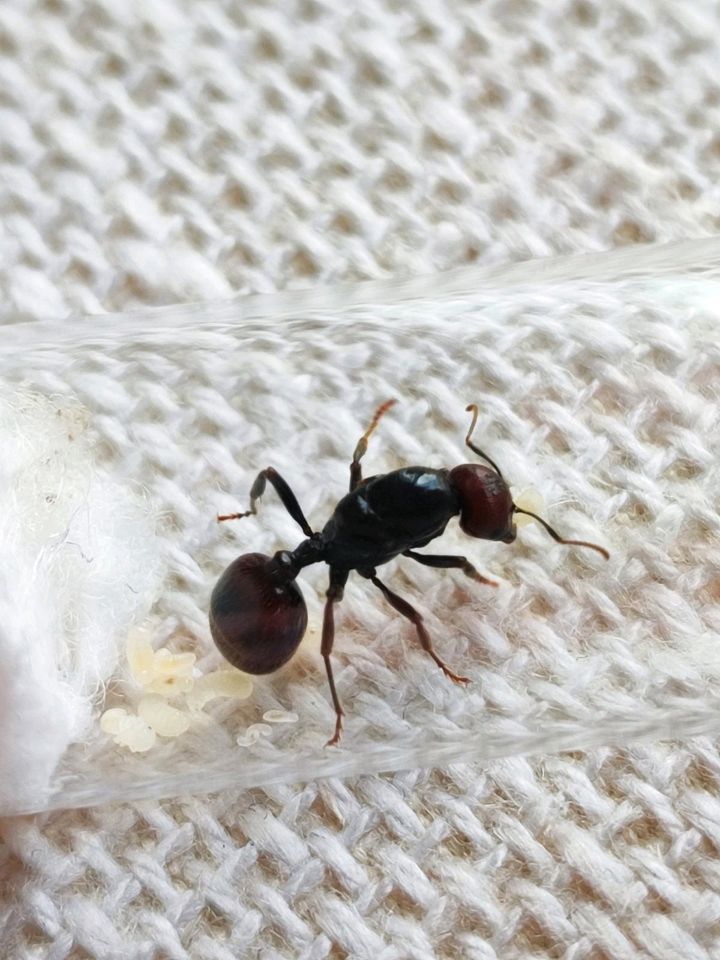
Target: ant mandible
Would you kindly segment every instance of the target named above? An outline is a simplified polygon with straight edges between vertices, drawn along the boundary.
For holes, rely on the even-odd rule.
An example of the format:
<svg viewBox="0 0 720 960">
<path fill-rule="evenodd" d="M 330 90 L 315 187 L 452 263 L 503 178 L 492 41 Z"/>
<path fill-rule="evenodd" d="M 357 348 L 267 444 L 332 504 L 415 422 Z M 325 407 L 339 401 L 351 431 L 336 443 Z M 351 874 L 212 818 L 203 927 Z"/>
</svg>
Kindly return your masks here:
<svg viewBox="0 0 720 960">
<path fill-rule="evenodd" d="M 363 479 L 360 461 L 381 418 L 396 402 L 391 399 L 378 407 L 367 430 L 357 443 L 350 466 L 349 493 L 341 499 L 322 531 L 313 533 L 288 483 L 270 466 L 259 473 L 251 488 L 249 511 L 217 516 L 220 522 L 257 514 L 257 503 L 269 482 L 306 537 L 294 551 L 280 550 L 271 557 L 258 553 L 243 554 L 227 567 L 213 590 L 209 618 L 213 639 L 224 657 L 238 669 L 256 675 L 271 673 L 287 662 L 297 649 L 307 627 L 307 609 L 296 579 L 301 569 L 316 562 L 326 562 L 331 570 L 324 611 L 321 647 L 336 716 L 335 733 L 326 745 L 336 745 L 341 737 L 343 712 L 335 686 L 330 658 L 334 639 L 334 605 L 341 600 L 350 571 L 354 570 L 374 584 L 396 610 L 414 624 L 422 647 L 451 681 L 463 685 L 470 681 L 450 670 L 434 650 L 420 613 L 377 578 L 375 569 L 400 554 L 429 567 L 456 568 L 479 583 L 497 586 L 496 582 L 481 575 L 464 556 L 422 554 L 414 551 L 442 534 L 450 519 L 458 515 L 461 528 L 468 536 L 511 544 L 516 538 L 514 514 L 525 514 L 537 520 L 557 543 L 589 547 L 609 559 L 605 548 L 585 541 L 564 539 L 542 518 L 517 506 L 498 466 L 470 440 L 479 415 L 476 404 L 467 406 L 473 418 L 464 443 L 490 466 L 465 463 L 450 469 L 411 466 Z"/>
</svg>

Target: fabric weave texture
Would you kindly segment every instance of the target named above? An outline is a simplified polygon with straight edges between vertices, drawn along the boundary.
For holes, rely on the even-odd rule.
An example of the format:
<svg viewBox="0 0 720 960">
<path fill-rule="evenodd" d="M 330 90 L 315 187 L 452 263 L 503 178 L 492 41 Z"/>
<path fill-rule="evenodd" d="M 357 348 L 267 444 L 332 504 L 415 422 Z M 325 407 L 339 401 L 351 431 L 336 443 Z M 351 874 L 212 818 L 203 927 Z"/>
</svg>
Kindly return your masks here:
<svg viewBox="0 0 720 960">
<path fill-rule="evenodd" d="M 372 2 L 346 6 L 311 0 L 270 4 L 163 0 L 140 4 L 9 1 L 0 8 L 0 281 L 3 322 L 121 310 L 360 279 L 428 274 L 449 268 L 713 234 L 718 230 L 720 95 L 717 67 L 720 12 L 714 3 L 491 2 Z M 720 958 L 720 756 L 716 742 L 702 739 L 470 765 L 163 802 L 129 803 L 1 823 L 0 952 L 10 960 L 189 960 L 372 957 L 582 960 Z M 661 501 L 653 484 L 669 464 L 652 458 L 655 447 L 674 446 L 681 485 L 712 473 L 717 353 L 683 355 L 682 329 L 669 317 L 639 361 L 653 393 L 639 397 L 631 357 L 612 339 L 613 311 L 594 317 L 625 378 L 597 387 L 636 488 L 651 480 L 627 514 L 634 533 L 659 523 Z M 701 589 L 704 631 L 718 631 L 717 526 L 699 509 L 685 512 L 684 550 L 671 556 L 661 543 L 643 556 L 670 646 Z M 533 389 L 561 384 L 566 363 L 582 377 L 586 358 L 578 338 L 567 353 L 558 339 L 534 344 L 549 366 L 538 366 Z M 486 347 L 496 365 L 497 422 L 510 429 L 515 376 L 512 325 L 505 340 Z M 547 389 L 543 408 L 554 417 L 548 443 L 562 455 L 562 431 L 580 424 Z M 439 410 L 468 373 L 449 363 L 430 397 Z M 590 599 L 610 630 L 624 626 L 599 590 Z M 331 383 L 336 363 L 330 346 L 315 359 Z M 689 545 L 693 532 L 704 539 L 702 577 Z M 559 598 L 550 584 L 537 601 L 552 610 Z M 517 339 L 532 351 L 532 321 Z M 537 579 L 528 550 L 520 567 Z M 200 390 L 197 408 L 217 409 Z M 568 443 L 593 448 L 579 431 Z M 311 440 L 323 456 L 322 429 Z M 150 371 L 160 380 L 172 365 Z M 373 368 L 359 348 L 357 363 Z"/>
</svg>

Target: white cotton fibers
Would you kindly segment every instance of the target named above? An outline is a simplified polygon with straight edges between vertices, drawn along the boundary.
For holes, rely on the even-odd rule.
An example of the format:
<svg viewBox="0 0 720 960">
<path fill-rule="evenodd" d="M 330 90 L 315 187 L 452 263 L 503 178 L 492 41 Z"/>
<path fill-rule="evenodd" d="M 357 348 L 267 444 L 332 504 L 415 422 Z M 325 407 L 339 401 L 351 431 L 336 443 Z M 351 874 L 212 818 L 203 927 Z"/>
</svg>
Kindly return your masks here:
<svg viewBox="0 0 720 960">
<path fill-rule="evenodd" d="M 115 481 L 95 461 L 89 412 L 77 403 L 7 389 L 0 392 L 0 810 L 36 806 L 50 790 L 52 774 L 67 747 L 86 736 L 91 727 L 94 706 L 124 649 L 129 628 L 147 613 L 158 592 L 163 567 L 160 542 L 156 535 L 153 509 L 140 492 Z"/>
</svg>

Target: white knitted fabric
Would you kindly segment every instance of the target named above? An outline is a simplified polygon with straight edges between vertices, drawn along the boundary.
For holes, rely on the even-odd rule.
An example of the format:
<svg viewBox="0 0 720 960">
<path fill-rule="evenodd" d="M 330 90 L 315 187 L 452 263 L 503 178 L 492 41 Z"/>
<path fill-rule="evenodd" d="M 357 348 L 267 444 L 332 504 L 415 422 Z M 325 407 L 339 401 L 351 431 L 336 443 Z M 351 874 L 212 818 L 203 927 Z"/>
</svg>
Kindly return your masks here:
<svg viewBox="0 0 720 960">
<path fill-rule="evenodd" d="M 341 12 L 319 2 L 261 5 L 154 3 L 124 8 L 108 3 L 5 4 L 0 11 L 2 101 L 3 310 L 7 321 L 224 296 L 230 293 L 393 274 L 709 233 L 717 229 L 720 100 L 715 43 L 720 17 L 713 4 L 488 4 L 376 3 Z M 4 377 L 77 393 L 96 413 L 103 454 L 144 479 L 173 510 L 176 550 L 164 607 L 200 639 L 211 579 L 242 542 L 267 551 L 296 536 L 271 496 L 244 530 L 218 532 L 207 516 L 241 500 L 253 469 L 271 461 L 290 479 L 315 522 L 346 483 L 346 459 L 371 407 L 391 389 L 404 403 L 386 419 L 367 456 L 368 472 L 408 460 L 444 464 L 461 456 L 465 402 L 483 402 L 482 431 L 516 488 L 529 481 L 543 489 L 552 522 L 613 549 L 611 566 L 564 551 L 532 527 L 515 548 L 472 549 L 476 564 L 514 581 L 496 595 L 439 571 L 387 567 L 387 578 L 422 607 L 445 656 L 482 679 L 470 703 L 414 651 L 411 631 L 361 586 L 349 590 L 338 631 L 338 679 L 352 725 L 395 728 L 404 709 L 442 708 L 454 724 L 473 714 L 524 716 L 527 698 L 591 722 L 607 691 L 630 708 L 714 695 L 717 622 L 717 301 L 714 288 L 666 280 L 661 284 L 541 286 L 418 308 L 413 344 L 398 312 L 347 314 L 332 343 L 312 313 L 253 325 L 253 366 L 240 362 L 238 332 L 149 336 L 134 349 L 100 342 L 68 366 L 62 350 L 23 366 L 22 337 L 7 331 Z M 361 777 L 167 802 L 146 801 L 4 822 L 0 852 L 0 927 L 4 957 L 233 959 L 239 957 L 707 958 L 719 956 L 720 755 L 713 740 L 695 740 Z M 297 688 L 313 732 L 332 720 L 321 672 L 314 668 Z M 304 365 L 288 375 L 293 341 L 305 344 Z M 152 427 L 157 420 L 174 428 L 167 447 Z M 202 452 L 194 467 L 173 453 Z"/>
</svg>

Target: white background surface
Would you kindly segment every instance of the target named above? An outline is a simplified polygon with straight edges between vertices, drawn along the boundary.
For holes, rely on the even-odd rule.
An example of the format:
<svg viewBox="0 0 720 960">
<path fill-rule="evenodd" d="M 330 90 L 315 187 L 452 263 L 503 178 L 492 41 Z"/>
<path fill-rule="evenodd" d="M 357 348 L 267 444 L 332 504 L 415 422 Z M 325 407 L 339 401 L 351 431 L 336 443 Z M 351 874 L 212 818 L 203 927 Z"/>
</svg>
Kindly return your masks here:
<svg viewBox="0 0 720 960">
<path fill-rule="evenodd" d="M 258 5 L 157 3 L 136 5 L 10 2 L 0 10 L 0 280 L 5 321 L 117 309 L 360 278 L 425 273 L 449 267 L 716 232 L 720 165 L 717 11 L 713 4 L 374 3 L 338 12 L 329 4 Z M 718 956 L 720 804 L 716 801 L 720 762 L 714 743 L 697 742 L 464 767 L 160 804 L 125 805 L 4 824 L 0 859 L 0 919 L 6 956 L 47 958 L 428 957 L 706 958 Z"/>
</svg>

